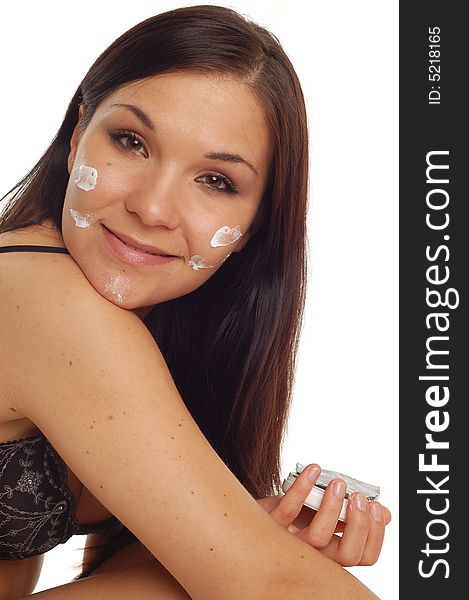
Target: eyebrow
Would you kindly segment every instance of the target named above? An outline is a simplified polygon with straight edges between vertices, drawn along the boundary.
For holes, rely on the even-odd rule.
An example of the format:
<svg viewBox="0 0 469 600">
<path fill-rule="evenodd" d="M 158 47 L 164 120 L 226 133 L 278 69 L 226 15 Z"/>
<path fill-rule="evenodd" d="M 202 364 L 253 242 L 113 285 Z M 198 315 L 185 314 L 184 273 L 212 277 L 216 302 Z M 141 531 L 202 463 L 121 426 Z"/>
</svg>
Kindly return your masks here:
<svg viewBox="0 0 469 600">
<path fill-rule="evenodd" d="M 155 127 L 153 123 L 146 113 L 136 105 L 128 104 L 115 103 L 110 105 L 112 107 L 122 107 L 127 108 L 132 111 L 139 120 L 148 128 L 155 133 Z"/>
<path fill-rule="evenodd" d="M 225 152 L 211 152 L 204 154 L 204 158 L 212 160 L 218 160 L 244 164 L 250 168 L 254 172 L 256 176 L 259 176 L 255 167 L 250 163 L 239 155 Z M 123 107 L 128 109 L 149 129 L 154 133 L 156 129 L 155 126 L 149 117 L 142 109 L 137 106 L 132 104 L 115 103 L 110 105 L 112 107 Z"/>
<path fill-rule="evenodd" d="M 244 164 L 250 168 L 254 172 L 257 177 L 258 173 L 254 166 L 239 155 L 235 154 L 220 152 L 211 152 L 204 154 L 205 158 L 213 160 L 230 161 L 228 162 L 240 163 Z"/>
</svg>

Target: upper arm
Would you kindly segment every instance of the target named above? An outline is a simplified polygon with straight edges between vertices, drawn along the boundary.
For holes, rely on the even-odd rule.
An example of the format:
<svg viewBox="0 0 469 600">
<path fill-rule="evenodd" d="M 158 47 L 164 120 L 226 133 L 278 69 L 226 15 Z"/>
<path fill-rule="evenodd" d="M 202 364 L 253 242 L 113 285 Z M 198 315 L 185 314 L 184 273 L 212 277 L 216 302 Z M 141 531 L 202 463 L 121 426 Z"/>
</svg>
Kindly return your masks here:
<svg viewBox="0 0 469 600">
<path fill-rule="evenodd" d="M 157 344 L 142 322 L 132 313 L 114 305 L 100 295 L 85 281 L 81 271 L 67 270 L 57 264 L 40 277 L 33 277 L 10 296 L 4 307 L 1 325 L 9 344 L 6 369 L 22 364 L 21 373 L 16 373 L 17 410 L 38 426 L 71 469 L 96 498 L 136 535 L 181 583 L 191 589 L 210 568 L 213 585 L 222 585 L 235 562 L 244 560 L 252 544 L 260 542 L 260 530 L 255 527 L 256 517 L 269 526 L 256 503 L 215 453 L 191 416 L 177 390 Z M 239 524 L 253 521 L 253 529 L 247 528 L 240 535 Z"/>
<path fill-rule="evenodd" d="M 16 409 L 38 426 L 71 469 L 96 498 L 112 512 L 151 552 L 188 592 L 193 599 L 281 598 L 290 593 L 317 599 L 329 597 L 354 599 L 370 597 L 352 576 L 276 524 L 241 485 L 210 445 L 191 416 L 177 390 L 157 344 L 142 322 L 132 313 L 110 303 L 91 287 L 78 267 L 65 269 L 58 261 L 49 261 L 47 270 L 39 273 L 27 268 L 22 280 L 11 286 L 2 304 L 0 327 L 8 349 L 3 366 L 10 381 L 15 379 Z"/>
</svg>

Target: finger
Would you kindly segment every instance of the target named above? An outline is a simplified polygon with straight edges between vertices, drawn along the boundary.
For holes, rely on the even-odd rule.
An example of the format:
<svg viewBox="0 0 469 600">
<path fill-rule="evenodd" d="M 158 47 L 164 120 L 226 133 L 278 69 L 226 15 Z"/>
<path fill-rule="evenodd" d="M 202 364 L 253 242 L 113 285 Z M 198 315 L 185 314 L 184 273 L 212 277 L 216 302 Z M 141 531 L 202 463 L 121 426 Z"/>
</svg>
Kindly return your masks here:
<svg viewBox="0 0 469 600">
<path fill-rule="evenodd" d="M 271 516 L 276 522 L 285 527 L 291 524 L 299 514 L 307 497 L 315 483 L 321 471 L 320 467 L 316 464 L 312 464 L 302 471 L 302 473 L 296 478 L 294 483 L 290 487 L 280 501 L 270 513 Z"/>
<path fill-rule="evenodd" d="M 316 515 L 307 529 L 303 530 L 301 534 L 301 539 L 318 549 L 325 548 L 330 542 L 335 530 L 339 516 L 341 511 L 346 490 L 346 482 L 340 479 L 329 482 L 320 506 Z"/>
<path fill-rule="evenodd" d="M 369 529 L 366 542 L 359 565 L 374 565 L 380 554 L 384 538 L 385 529 L 384 512 L 379 502 L 372 502 L 369 506 Z"/>
<path fill-rule="evenodd" d="M 384 524 L 386 525 L 391 521 L 392 517 L 391 512 L 383 505 L 381 505 L 381 507 L 383 511 Z"/>
<path fill-rule="evenodd" d="M 380 505 L 383 512 L 383 518 L 385 527 L 391 520 L 391 514 L 389 510 L 384 505 Z M 346 524 L 339 520 L 336 526 L 335 533 L 342 533 L 344 530 Z"/>
<path fill-rule="evenodd" d="M 358 565 L 362 559 L 369 532 L 370 524 L 370 519 L 368 502 L 365 495 L 361 493 L 353 493 L 349 498 L 347 509 L 347 519 L 343 534 L 339 546 L 339 551 L 337 559 L 342 566 L 349 567 Z"/>
</svg>

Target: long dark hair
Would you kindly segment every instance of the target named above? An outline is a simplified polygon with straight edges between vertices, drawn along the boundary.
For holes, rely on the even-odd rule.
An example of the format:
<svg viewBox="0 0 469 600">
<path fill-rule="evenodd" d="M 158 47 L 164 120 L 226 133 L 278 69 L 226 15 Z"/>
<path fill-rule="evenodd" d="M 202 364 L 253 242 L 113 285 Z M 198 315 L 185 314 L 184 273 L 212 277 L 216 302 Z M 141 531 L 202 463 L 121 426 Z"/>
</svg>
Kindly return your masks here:
<svg viewBox="0 0 469 600">
<path fill-rule="evenodd" d="M 217 453 L 254 498 L 280 492 L 280 455 L 290 404 L 305 297 L 307 267 L 306 232 L 308 154 L 306 115 L 302 91 L 293 67 L 274 35 L 230 9 L 211 5 L 175 9 L 147 19 L 118 37 L 96 60 L 74 94 L 57 135 L 37 164 L 8 194 L 9 202 L 0 218 L 0 232 L 11 231 L 51 219 L 60 231 L 65 192 L 68 181 L 67 160 L 71 135 L 77 122 L 79 105 L 83 103 L 86 109 L 80 125 L 84 131 L 100 102 L 120 86 L 158 74 L 180 71 L 227 74 L 248 85 L 263 106 L 270 128 L 273 156 L 269 178 L 253 228 L 256 232 L 241 251 L 233 254 L 206 283 L 187 295 L 156 305 L 143 321 L 161 349 L 179 391 L 193 417 Z M 122 524 L 112 534 L 99 555 L 79 577 L 84 576 L 119 548 L 136 539 Z"/>
</svg>

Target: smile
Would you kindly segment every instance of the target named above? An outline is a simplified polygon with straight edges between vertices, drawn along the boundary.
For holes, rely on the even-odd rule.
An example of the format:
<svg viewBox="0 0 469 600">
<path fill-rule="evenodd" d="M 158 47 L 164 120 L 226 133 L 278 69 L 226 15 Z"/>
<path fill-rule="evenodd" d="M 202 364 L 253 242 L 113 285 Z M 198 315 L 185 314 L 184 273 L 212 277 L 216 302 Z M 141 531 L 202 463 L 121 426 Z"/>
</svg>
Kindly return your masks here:
<svg viewBox="0 0 469 600">
<path fill-rule="evenodd" d="M 112 250 L 113 254 L 128 263 L 141 266 L 155 266 L 168 263 L 177 259 L 178 257 L 173 256 L 161 255 L 156 254 L 136 248 L 124 242 L 105 227 L 103 225 L 103 233 L 107 246 Z"/>
</svg>

